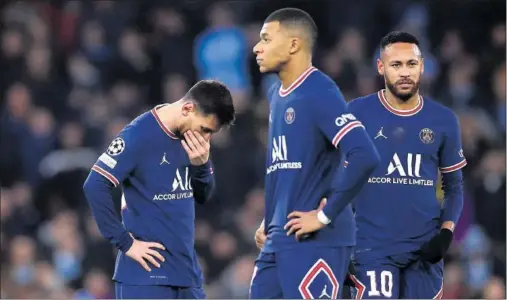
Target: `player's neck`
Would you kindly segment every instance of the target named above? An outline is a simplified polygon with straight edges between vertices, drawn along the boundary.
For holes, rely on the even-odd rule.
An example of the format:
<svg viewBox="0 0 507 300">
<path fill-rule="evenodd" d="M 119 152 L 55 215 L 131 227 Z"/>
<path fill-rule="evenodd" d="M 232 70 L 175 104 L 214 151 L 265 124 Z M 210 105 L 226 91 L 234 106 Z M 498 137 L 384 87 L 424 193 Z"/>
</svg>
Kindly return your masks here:
<svg viewBox="0 0 507 300">
<path fill-rule="evenodd" d="M 177 132 L 179 124 L 175 123 L 178 119 L 177 117 L 180 111 L 180 107 L 177 107 L 177 102 L 175 103 L 166 105 L 158 109 L 157 108 L 157 113 L 163 125 L 173 133 Z"/>
<path fill-rule="evenodd" d="M 384 89 L 384 95 L 386 99 L 393 108 L 401 110 L 409 110 L 414 108 L 418 105 L 419 99 L 419 92 L 417 92 L 410 98 L 406 101 L 404 101 L 395 96 L 388 88 Z"/>
<path fill-rule="evenodd" d="M 289 62 L 282 68 L 278 74 L 278 76 L 282 84 L 282 88 L 285 89 L 289 88 L 291 84 L 295 82 L 305 71 L 312 67 L 311 58 L 306 60 L 302 63 L 299 61 L 293 60 Z"/>
</svg>

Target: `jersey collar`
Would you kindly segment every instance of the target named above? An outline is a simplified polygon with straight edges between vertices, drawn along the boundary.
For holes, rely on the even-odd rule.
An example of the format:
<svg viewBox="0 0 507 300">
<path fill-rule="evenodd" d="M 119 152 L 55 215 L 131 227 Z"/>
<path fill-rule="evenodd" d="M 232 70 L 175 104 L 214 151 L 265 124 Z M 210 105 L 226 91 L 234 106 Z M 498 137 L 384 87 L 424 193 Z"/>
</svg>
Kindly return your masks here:
<svg viewBox="0 0 507 300">
<path fill-rule="evenodd" d="M 406 117 L 415 115 L 416 114 L 422 110 L 424 103 L 423 97 L 421 96 L 420 95 L 417 104 L 414 108 L 406 110 L 397 109 L 392 106 L 387 100 L 385 97 L 385 90 L 383 89 L 378 92 L 378 97 L 383 106 L 390 112 L 398 116 Z"/>
<path fill-rule="evenodd" d="M 282 98 L 287 96 L 298 87 L 308 78 L 310 74 L 317 70 L 318 69 L 312 66 L 300 75 L 287 89 L 283 89 L 283 86 L 281 85 L 279 90 L 279 94 Z"/>
<path fill-rule="evenodd" d="M 162 104 L 154 107 L 151 111 L 157 122 L 161 128 L 170 138 L 174 139 L 178 139 L 178 137 L 169 129 L 163 124 L 157 112 L 158 109 L 164 106 L 169 105 L 167 104 Z"/>
</svg>

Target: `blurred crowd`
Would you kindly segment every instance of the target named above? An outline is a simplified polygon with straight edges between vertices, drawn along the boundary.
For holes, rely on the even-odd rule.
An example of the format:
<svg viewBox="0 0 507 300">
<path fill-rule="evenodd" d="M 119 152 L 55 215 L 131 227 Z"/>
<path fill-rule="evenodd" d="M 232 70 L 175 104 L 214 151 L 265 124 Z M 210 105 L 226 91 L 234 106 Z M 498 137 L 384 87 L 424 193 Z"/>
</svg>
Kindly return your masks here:
<svg viewBox="0 0 507 300">
<path fill-rule="evenodd" d="M 197 79 L 216 78 L 226 83 L 233 91 L 237 114 L 236 125 L 212 138 L 212 152 L 218 187 L 212 203 L 197 207 L 196 246 L 205 275 L 208 298 L 247 298 L 256 252 L 253 236 L 263 217 L 263 178 L 268 110 L 264 94 L 274 75 L 260 76 L 250 49 L 256 43 L 263 18 L 276 9 L 292 5 L 306 10 L 314 17 L 320 31 L 314 64 L 335 79 L 348 100 L 377 91 L 384 85 L 375 68 L 379 39 L 390 30 L 399 29 L 411 32 L 419 38 L 425 59 L 425 73 L 422 85 L 423 94 L 434 97 L 454 110 L 460 118 L 465 155 L 469 162 L 465 170 L 465 205 L 456 232 L 456 237 L 445 263 L 444 298 L 504 298 L 506 254 L 505 134 L 506 122 L 505 1 L 451 1 L 370 0 L 298 1 L 245 1 L 221 2 L 208 0 L 152 1 L 38 1 L 4 2 L 1 12 L 0 87 L 1 278 L 1 298 L 64 298 L 85 299 L 114 297 L 111 278 L 114 267 L 115 250 L 99 233 L 82 192 L 82 185 L 93 163 L 117 133 L 137 115 L 157 104 L 178 100 Z M 115 191 L 118 211 L 120 191 Z"/>
</svg>

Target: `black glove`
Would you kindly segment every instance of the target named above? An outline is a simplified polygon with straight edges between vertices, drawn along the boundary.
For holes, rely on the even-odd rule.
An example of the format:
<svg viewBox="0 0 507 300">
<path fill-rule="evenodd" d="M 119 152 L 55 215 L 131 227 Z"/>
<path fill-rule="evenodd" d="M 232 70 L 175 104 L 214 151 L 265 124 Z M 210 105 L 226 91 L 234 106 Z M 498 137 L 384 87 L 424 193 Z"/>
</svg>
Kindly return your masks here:
<svg viewBox="0 0 507 300">
<path fill-rule="evenodd" d="M 427 261 L 434 264 L 442 260 L 450 246 L 453 239 L 453 233 L 451 230 L 443 228 L 445 229 L 441 229 L 440 233 L 435 236 L 429 241 L 423 245 L 417 253 L 420 255 L 422 260 Z"/>
<path fill-rule="evenodd" d="M 345 277 L 344 285 L 347 286 L 352 287 L 356 287 L 355 283 L 352 279 L 351 276 L 355 276 L 356 274 L 354 266 L 352 261 L 350 261 L 348 267 L 348 271 Z"/>
</svg>

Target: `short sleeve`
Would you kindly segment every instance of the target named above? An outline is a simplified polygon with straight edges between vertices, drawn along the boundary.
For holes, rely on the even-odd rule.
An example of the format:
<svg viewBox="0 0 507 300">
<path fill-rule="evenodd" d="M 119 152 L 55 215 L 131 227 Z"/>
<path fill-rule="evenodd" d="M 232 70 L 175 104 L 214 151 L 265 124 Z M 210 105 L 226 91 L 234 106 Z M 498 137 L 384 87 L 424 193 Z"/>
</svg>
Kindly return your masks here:
<svg viewBox="0 0 507 300">
<path fill-rule="evenodd" d="M 321 92 L 312 104 L 313 117 L 317 125 L 321 131 L 334 146 L 336 147 L 352 132 L 365 129 L 362 124 L 348 109 L 343 96 L 337 87 L 332 87 Z"/>
<path fill-rule="evenodd" d="M 439 154 L 439 165 L 441 173 L 447 173 L 455 171 L 460 169 L 466 166 L 467 162 L 462 149 L 461 134 L 459 123 L 457 118 L 455 114 L 453 113 L 451 118 L 448 119 L 450 123 L 446 128 L 444 135 L 443 142 Z"/>
<path fill-rule="evenodd" d="M 123 129 L 117 137 L 113 139 L 105 151 L 98 159 L 92 168 L 92 170 L 100 174 L 112 182 L 115 187 L 125 180 L 132 171 L 137 163 L 137 159 L 142 143 L 139 142 L 136 133 L 136 127 L 129 125 Z"/>
</svg>

